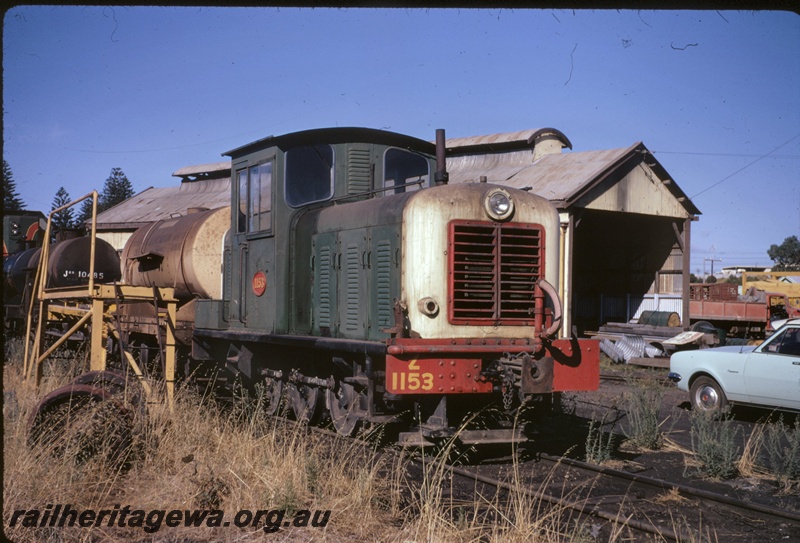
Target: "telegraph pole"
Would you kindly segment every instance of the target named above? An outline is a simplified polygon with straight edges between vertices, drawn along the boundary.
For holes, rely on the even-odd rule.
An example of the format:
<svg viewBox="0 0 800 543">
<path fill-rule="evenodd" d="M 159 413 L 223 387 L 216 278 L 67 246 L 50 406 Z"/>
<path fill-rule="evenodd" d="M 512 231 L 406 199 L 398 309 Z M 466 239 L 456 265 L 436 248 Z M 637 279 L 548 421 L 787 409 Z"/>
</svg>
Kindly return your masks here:
<svg viewBox="0 0 800 543">
<path fill-rule="evenodd" d="M 710 261 L 711 263 L 711 271 L 710 275 L 714 275 L 714 262 L 719 262 L 723 261 L 721 259 L 709 258 L 704 258 L 704 272 L 705 270 L 705 262 Z"/>
</svg>

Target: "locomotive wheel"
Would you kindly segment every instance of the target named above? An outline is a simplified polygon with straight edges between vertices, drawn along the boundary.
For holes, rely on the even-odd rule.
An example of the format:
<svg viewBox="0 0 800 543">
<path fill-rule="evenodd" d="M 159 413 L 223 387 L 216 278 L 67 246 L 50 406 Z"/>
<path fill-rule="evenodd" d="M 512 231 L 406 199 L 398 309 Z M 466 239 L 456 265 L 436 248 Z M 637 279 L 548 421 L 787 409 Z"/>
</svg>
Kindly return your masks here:
<svg viewBox="0 0 800 543">
<path fill-rule="evenodd" d="M 137 409 L 144 409 L 146 405 L 144 401 L 144 393 L 140 385 L 136 379 L 128 379 L 126 375 L 116 372 L 108 370 L 102 371 L 91 371 L 82 374 L 72 381 L 72 384 L 81 385 L 89 385 L 93 387 L 103 389 L 120 400 L 130 404 Z"/>
<path fill-rule="evenodd" d="M 266 414 L 273 416 L 279 412 L 283 398 L 283 383 L 281 380 L 270 378 L 266 378 L 264 382 L 264 389 L 265 409 Z"/>
<path fill-rule="evenodd" d="M 302 384 L 288 383 L 286 386 L 286 392 L 288 401 L 296 420 L 306 424 L 315 424 L 319 422 L 322 411 L 323 403 L 322 399 L 323 395 L 319 388 Z"/>
<path fill-rule="evenodd" d="M 331 389 L 326 390 L 326 402 L 330 413 L 333 426 L 339 434 L 348 437 L 352 435 L 361 419 L 361 417 L 358 413 L 359 401 L 362 395 L 356 392 L 355 388 L 351 385 L 346 383 L 340 383 L 338 391 L 334 393 Z"/>
<path fill-rule="evenodd" d="M 76 465 L 81 465 L 98 456 L 105 456 L 107 460 L 114 464 L 123 462 L 131 449 L 132 441 L 132 428 L 131 413 L 121 404 L 115 400 L 109 391 L 86 384 L 69 384 L 50 393 L 41 400 L 34 410 L 29 422 L 28 442 L 30 447 L 37 448 L 57 457 L 71 456 Z"/>
</svg>

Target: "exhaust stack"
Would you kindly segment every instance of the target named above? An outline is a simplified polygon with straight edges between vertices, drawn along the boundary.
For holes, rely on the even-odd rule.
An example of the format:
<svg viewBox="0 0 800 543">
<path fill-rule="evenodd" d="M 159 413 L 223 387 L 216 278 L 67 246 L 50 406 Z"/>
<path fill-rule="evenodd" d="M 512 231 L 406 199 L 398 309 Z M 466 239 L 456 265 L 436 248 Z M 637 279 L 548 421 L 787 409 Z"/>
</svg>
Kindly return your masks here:
<svg viewBox="0 0 800 543">
<path fill-rule="evenodd" d="M 447 185 L 449 177 L 446 168 L 446 162 L 445 129 L 436 129 L 436 170 L 434 178 L 435 184 L 436 186 Z"/>
</svg>

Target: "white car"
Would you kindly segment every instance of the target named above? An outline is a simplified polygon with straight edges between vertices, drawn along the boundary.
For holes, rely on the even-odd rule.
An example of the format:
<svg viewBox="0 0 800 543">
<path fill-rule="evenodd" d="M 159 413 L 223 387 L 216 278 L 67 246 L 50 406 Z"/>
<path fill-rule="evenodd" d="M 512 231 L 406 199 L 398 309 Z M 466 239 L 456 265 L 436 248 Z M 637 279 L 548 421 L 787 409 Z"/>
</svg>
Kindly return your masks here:
<svg viewBox="0 0 800 543">
<path fill-rule="evenodd" d="M 760 346 L 733 346 L 677 352 L 671 356 L 669 379 L 676 383 L 679 389 L 688 391 L 693 409 L 709 412 L 718 412 L 726 407 L 729 403 L 754 405 L 800 412 L 800 319 L 793 319 L 781 326 Z"/>
</svg>

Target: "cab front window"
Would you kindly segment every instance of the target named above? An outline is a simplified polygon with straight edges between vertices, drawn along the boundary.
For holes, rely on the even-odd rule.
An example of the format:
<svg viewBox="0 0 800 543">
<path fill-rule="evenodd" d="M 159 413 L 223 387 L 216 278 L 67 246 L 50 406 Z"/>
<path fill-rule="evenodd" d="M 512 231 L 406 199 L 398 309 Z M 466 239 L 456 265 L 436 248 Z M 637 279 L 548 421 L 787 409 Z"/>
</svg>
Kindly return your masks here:
<svg viewBox="0 0 800 543">
<path fill-rule="evenodd" d="M 298 207 L 312 203 L 326 200 L 332 197 L 333 193 L 334 154 L 331 145 L 310 145 L 292 148 L 286 152 L 285 181 L 285 195 L 287 204 L 293 207 Z"/>
</svg>

